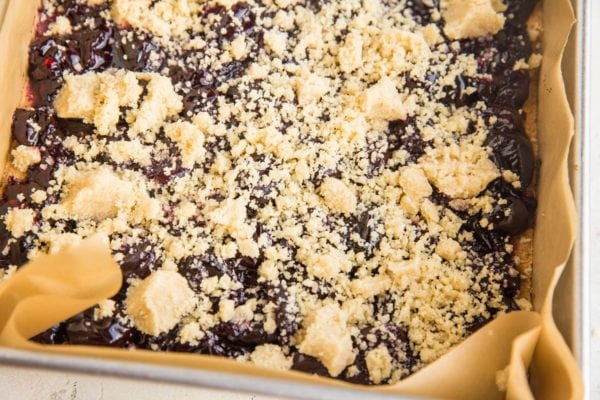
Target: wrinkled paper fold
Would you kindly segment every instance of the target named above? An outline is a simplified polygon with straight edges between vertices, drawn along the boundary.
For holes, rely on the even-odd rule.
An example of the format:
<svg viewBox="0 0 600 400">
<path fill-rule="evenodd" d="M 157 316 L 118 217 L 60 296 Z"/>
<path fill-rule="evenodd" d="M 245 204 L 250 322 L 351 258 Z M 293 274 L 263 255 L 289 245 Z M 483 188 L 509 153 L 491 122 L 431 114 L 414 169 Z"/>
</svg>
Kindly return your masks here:
<svg viewBox="0 0 600 400">
<path fill-rule="evenodd" d="M 574 21 L 573 11 L 568 0 L 545 0 L 544 5 L 544 57 L 540 73 L 538 100 L 538 141 L 541 164 L 537 189 L 539 204 L 534 240 L 533 297 L 535 311 L 519 311 L 500 316 L 482 328 L 440 359 L 395 385 L 371 387 L 371 391 L 466 399 L 580 399 L 583 395 L 582 378 L 573 356 L 554 323 L 551 304 L 556 284 L 565 266 L 574 241 L 576 229 L 576 215 L 568 178 L 568 153 L 574 127 L 573 117 L 568 105 L 561 73 L 561 60 L 565 44 Z M 0 346 L 55 353 L 151 363 L 284 379 L 307 383 L 319 383 L 341 387 L 354 387 L 347 383 L 292 371 L 275 371 L 218 357 L 180 353 L 160 353 L 143 350 L 132 351 L 102 347 L 63 345 L 41 345 L 31 342 L 29 338 L 115 294 L 120 287 L 122 278 L 119 267 L 112 259 L 107 239 L 97 236 L 86 240 L 77 248 L 65 253 L 41 257 L 18 271 L 14 276 L 0 287 Z M 12 112 L 20 104 L 26 77 L 27 53 L 39 0 L 10 1 L 0 39 L 0 57 L 2 61 L 0 79 L 4 98 L 0 105 L 0 165 L 4 165 L 10 144 Z M 499 391 L 496 382 L 497 371 L 505 372 L 506 392 Z"/>
</svg>

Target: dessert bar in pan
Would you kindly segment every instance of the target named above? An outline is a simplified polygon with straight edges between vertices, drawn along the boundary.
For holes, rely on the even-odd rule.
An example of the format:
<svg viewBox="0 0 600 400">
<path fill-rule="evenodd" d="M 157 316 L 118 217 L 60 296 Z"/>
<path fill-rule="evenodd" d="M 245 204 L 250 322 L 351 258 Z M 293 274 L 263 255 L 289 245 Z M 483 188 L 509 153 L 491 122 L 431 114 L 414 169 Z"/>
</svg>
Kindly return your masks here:
<svg viewBox="0 0 600 400">
<path fill-rule="evenodd" d="M 541 13 L 535 1 L 308 0 L 216 1 L 50 0 L 43 3 L 29 52 L 27 106 L 14 111 L 11 156 L 6 170 L 0 213 L 0 273 L 6 281 L 27 261 L 73 248 L 90 235 L 105 234 L 123 275 L 122 289 L 113 297 L 52 327 L 32 340 L 46 344 L 75 344 L 217 355 L 281 370 L 291 369 L 368 385 L 395 383 L 436 360 L 498 315 L 531 308 L 532 229 L 536 213 L 535 181 L 536 69 L 540 65 Z"/>
</svg>

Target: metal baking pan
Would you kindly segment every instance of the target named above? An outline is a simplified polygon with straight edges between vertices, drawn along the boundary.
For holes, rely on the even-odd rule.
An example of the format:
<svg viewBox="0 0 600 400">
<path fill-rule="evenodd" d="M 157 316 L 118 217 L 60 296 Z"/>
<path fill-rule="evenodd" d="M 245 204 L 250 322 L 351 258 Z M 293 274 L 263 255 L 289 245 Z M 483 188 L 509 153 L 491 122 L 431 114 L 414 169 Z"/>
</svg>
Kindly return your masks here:
<svg viewBox="0 0 600 400">
<path fill-rule="evenodd" d="M 589 50 L 591 14 L 591 0 L 572 0 L 576 11 L 578 23 L 571 37 L 563 62 L 563 71 L 570 103 L 574 112 L 576 124 L 576 135 L 572 145 L 570 161 L 572 186 L 578 212 L 579 234 L 569 264 L 562 277 L 554 297 L 554 313 L 556 322 L 581 367 L 585 382 L 589 384 L 589 338 L 588 279 L 590 270 L 589 255 L 589 218 L 590 212 L 588 195 L 589 185 L 589 91 Z M 55 355 L 3 348 L 0 352 L 0 364 L 58 371 L 83 373 L 100 376 L 109 376 L 178 384 L 228 391 L 272 395 L 280 398 L 321 399 L 411 399 L 406 397 L 376 393 L 361 389 L 342 389 L 313 384 L 304 384 L 272 379 L 220 373 L 191 369 L 149 365 L 137 363 Z M 3 20 L 9 0 L 0 0 L 0 27 Z"/>
<path fill-rule="evenodd" d="M 575 118 L 575 136 L 572 144 L 570 158 L 570 176 L 578 217 L 578 236 L 570 260 L 556 289 L 553 309 L 555 321 L 581 368 L 585 386 L 585 399 L 590 398 L 590 323 L 589 304 L 590 260 L 589 256 L 590 244 L 590 205 L 589 201 L 590 179 L 589 171 L 590 165 L 590 110 L 590 68 L 591 14 L 592 0 L 572 0 L 577 16 L 577 25 L 571 36 L 563 58 L 563 71 L 567 93 Z"/>
</svg>

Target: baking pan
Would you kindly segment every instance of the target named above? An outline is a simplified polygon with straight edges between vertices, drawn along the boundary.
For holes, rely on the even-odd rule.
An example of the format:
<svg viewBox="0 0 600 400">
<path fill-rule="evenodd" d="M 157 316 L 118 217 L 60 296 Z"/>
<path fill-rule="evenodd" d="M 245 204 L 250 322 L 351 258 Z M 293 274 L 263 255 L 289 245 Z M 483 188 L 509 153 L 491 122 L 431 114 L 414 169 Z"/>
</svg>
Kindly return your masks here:
<svg viewBox="0 0 600 400">
<path fill-rule="evenodd" d="M 588 224 L 589 206 L 587 198 L 588 180 L 587 168 L 588 164 L 588 88 L 588 30 L 591 1 L 574 1 L 579 22 L 564 59 L 563 67 L 566 84 L 576 119 L 577 128 L 571 154 L 571 180 L 579 214 L 579 238 L 568 268 L 563 276 L 555 297 L 554 308 L 556 321 L 578 361 L 586 378 L 589 372 L 588 363 L 588 334 L 587 291 L 586 284 L 589 271 L 588 248 Z M 200 370 L 159 366 L 128 362 L 102 360 L 85 357 L 72 357 L 9 349 L 0 349 L 0 363 L 12 365 L 48 369 L 56 371 L 74 371 L 96 375 L 106 375 L 172 383 L 240 392 L 262 393 L 289 398 L 320 399 L 362 399 L 409 398 L 374 393 L 359 388 L 353 390 L 333 388 L 321 385 L 219 373 Z M 9 0 L 0 0 L 0 19 L 3 17 Z"/>
<path fill-rule="evenodd" d="M 567 93 L 575 118 L 575 134 L 571 149 L 570 160 L 571 183 L 578 215 L 579 230 L 571 258 L 557 287 L 553 309 L 556 323 L 580 365 L 585 383 L 585 398 L 589 398 L 590 380 L 590 346 L 589 304 L 590 260 L 589 256 L 590 242 L 590 205 L 589 200 L 590 178 L 590 109 L 591 6 L 592 0 L 573 0 L 578 22 L 572 34 L 563 59 L 563 69 Z"/>
</svg>

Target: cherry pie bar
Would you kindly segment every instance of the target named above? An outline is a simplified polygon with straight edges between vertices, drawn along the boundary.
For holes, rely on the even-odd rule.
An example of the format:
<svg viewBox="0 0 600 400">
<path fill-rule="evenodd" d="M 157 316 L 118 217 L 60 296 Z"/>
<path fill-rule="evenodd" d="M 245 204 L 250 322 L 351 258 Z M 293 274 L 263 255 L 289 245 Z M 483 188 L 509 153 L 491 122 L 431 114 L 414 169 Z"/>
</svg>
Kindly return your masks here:
<svg viewBox="0 0 600 400">
<path fill-rule="evenodd" d="M 6 169 L 0 213 L 0 277 L 6 280 L 22 265 L 40 255 L 67 250 L 93 234 L 106 234 L 125 281 L 119 293 L 33 338 L 38 343 L 92 345 L 217 355 L 272 368 L 298 370 L 362 384 L 394 383 L 436 360 L 497 315 L 529 307 L 530 239 L 535 213 L 535 155 L 526 128 L 532 116 L 524 111 L 533 75 L 542 58 L 535 52 L 541 29 L 530 16 L 537 5 L 530 0 L 44 0 L 29 53 L 27 107 L 15 110 L 10 161 Z"/>
</svg>

